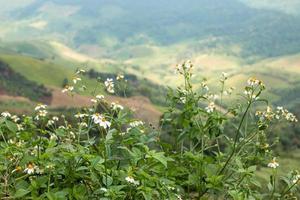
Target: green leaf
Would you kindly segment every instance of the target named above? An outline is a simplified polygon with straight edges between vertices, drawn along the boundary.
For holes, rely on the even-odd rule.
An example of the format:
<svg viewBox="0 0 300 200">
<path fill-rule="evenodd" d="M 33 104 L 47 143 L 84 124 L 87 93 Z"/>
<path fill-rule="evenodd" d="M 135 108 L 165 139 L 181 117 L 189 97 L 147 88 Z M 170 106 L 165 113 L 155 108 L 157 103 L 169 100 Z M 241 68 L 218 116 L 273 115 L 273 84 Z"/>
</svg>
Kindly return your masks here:
<svg viewBox="0 0 300 200">
<path fill-rule="evenodd" d="M 18 189 L 15 194 L 14 197 L 15 198 L 20 198 L 25 196 L 32 191 L 25 189 L 20 188 L 22 189 Z"/>
<path fill-rule="evenodd" d="M 16 124 L 10 121 L 6 120 L 5 122 L 7 127 L 10 131 L 14 133 L 17 132 L 18 129 L 17 128 Z"/>
</svg>

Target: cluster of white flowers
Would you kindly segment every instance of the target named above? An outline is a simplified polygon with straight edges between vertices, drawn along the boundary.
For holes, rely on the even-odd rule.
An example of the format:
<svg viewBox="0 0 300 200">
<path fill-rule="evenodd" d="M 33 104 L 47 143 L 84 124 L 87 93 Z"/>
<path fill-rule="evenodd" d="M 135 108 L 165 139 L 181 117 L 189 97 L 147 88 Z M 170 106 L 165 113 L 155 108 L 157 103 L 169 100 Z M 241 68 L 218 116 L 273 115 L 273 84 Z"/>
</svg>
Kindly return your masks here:
<svg viewBox="0 0 300 200">
<path fill-rule="evenodd" d="M 106 87 L 106 90 L 110 93 L 114 93 L 115 92 L 114 89 L 114 84 L 113 79 L 107 78 L 107 79 L 104 83 Z"/>
<path fill-rule="evenodd" d="M 205 108 L 206 112 L 211 113 L 216 109 L 215 103 L 214 102 L 210 102 L 208 106 L 206 107 Z"/>
<path fill-rule="evenodd" d="M 183 74 L 185 70 L 186 71 L 188 72 L 192 69 L 193 65 L 192 63 L 189 59 L 188 61 L 186 61 L 181 64 L 177 64 L 176 67 L 175 72 L 176 74 L 180 73 L 178 74 Z"/>
<path fill-rule="evenodd" d="M 132 177 L 129 176 L 124 179 L 129 183 L 134 185 L 137 186 L 140 184 L 139 181 L 137 181 Z"/>
<path fill-rule="evenodd" d="M 295 115 L 291 113 L 286 109 L 285 109 L 282 107 L 281 106 L 276 108 L 276 109 L 274 112 L 270 106 L 269 105 L 265 111 L 257 111 L 255 115 L 259 117 L 261 121 L 265 120 L 269 120 L 278 119 L 276 120 L 283 119 L 281 118 L 288 120 L 286 121 L 294 122 L 298 122 L 298 120 Z"/>
<path fill-rule="evenodd" d="M 257 79 L 253 77 L 249 78 L 247 82 L 248 86 L 255 87 L 256 86 L 263 85 L 262 81 Z"/>
<path fill-rule="evenodd" d="M 279 118 L 281 116 L 285 118 L 287 121 L 294 122 L 298 122 L 298 120 L 296 116 L 292 113 L 291 114 L 288 110 L 283 108 L 284 107 L 277 107 L 276 116 L 274 117 Z"/>
<path fill-rule="evenodd" d="M 11 114 L 9 112 L 5 111 L 6 112 L 2 112 L 1 115 L 2 117 L 6 118 L 10 118 L 11 116 Z"/>
<path fill-rule="evenodd" d="M 276 163 L 276 158 L 274 157 L 270 163 L 269 162 L 267 166 L 270 168 L 277 169 L 275 168 L 279 167 L 279 163 L 277 161 Z"/>
<path fill-rule="evenodd" d="M 92 115 L 92 118 L 95 124 L 97 124 L 105 129 L 109 128 L 111 126 L 111 122 L 107 121 L 105 118 L 105 117 L 98 113 L 96 113 Z"/>
<path fill-rule="evenodd" d="M 43 118 L 44 116 L 45 118 L 48 113 L 46 109 L 47 107 L 48 106 L 43 104 L 39 104 L 35 107 L 35 111 L 37 111 L 37 113 L 35 119 L 38 120 L 42 117 Z"/>
<path fill-rule="evenodd" d="M 122 110 L 125 108 L 123 106 L 114 102 L 112 102 L 111 105 L 112 110 L 119 111 L 117 110 Z"/>
<path fill-rule="evenodd" d="M 64 89 L 63 88 L 62 93 L 72 92 L 74 89 L 74 87 L 72 86 L 66 85 Z"/>
</svg>

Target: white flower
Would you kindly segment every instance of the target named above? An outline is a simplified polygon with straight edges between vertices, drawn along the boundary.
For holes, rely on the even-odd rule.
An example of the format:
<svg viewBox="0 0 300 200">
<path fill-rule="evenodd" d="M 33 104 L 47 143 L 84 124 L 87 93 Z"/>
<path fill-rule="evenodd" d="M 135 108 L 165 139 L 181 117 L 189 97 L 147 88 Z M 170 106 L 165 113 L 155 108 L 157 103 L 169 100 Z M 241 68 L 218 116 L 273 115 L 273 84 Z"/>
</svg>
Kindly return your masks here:
<svg viewBox="0 0 300 200">
<path fill-rule="evenodd" d="M 76 84 L 77 82 L 82 80 L 82 79 L 78 77 L 74 77 L 73 79 L 73 83 Z"/>
<path fill-rule="evenodd" d="M 131 128 L 132 126 L 132 128 L 144 125 L 144 122 L 140 121 L 136 121 L 132 122 L 129 124 Z"/>
<path fill-rule="evenodd" d="M 96 113 L 92 115 L 92 120 L 93 118 L 94 123 L 99 125 L 105 129 L 109 128 L 111 125 L 111 123 L 104 118 L 106 117 L 104 117 L 98 113 Z"/>
<path fill-rule="evenodd" d="M 104 83 L 108 92 L 110 93 L 114 93 L 114 84 L 113 79 L 107 78 L 107 79 Z"/>
<path fill-rule="evenodd" d="M 31 163 L 30 162 L 27 166 L 27 168 L 25 168 L 24 173 L 31 174 L 33 174 L 35 171 L 36 169 L 37 171 L 38 167 Z"/>
<path fill-rule="evenodd" d="M 222 72 L 222 76 L 225 80 L 226 79 L 228 78 L 228 74 L 226 72 Z"/>
<path fill-rule="evenodd" d="M 48 120 L 47 125 L 47 126 L 51 126 L 55 124 L 54 120 Z"/>
<path fill-rule="evenodd" d="M 59 118 L 55 116 L 51 118 L 53 119 L 51 120 L 55 121 L 59 121 Z"/>
<path fill-rule="evenodd" d="M 204 109 L 209 113 L 211 113 L 215 110 L 216 106 L 215 108 L 215 104 L 216 103 L 213 102 L 209 103 L 209 105 Z"/>
<path fill-rule="evenodd" d="M 71 92 L 75 89 L 73 88 L 75 87 L 71 86 L 66 85 L 64 89 L 63 88 L 62 93 Z"/>
<path fill-rule="evenodd" d="M 50 140 L 56 141 L 57 139 L 58 141 L 58 137 L 54 134 L 52 133 L 50 136 Z"/>
<path fill-rule="evenodd" d="M 118 75 L 116 78 L 116 80 L 120 80 L 124 79 L 124 75 Z"/>
<path fill-rule="evenodd" d="M 186 103 L 186 97 L 180 97 L 180 102 L 184 104 Z"/>
<path fill-rule="evenodd" d="M 88 124 L 84 122 L 82 122 L 78 124 L 80 125 L 78 126 L 83 127 L 88 127 Z"/>
<path fill-rule="evenodd" d="M 105 192 L 109 191 L 105 188 L 100 188 L 101 191 Z"/>
<path fill-rule="evenodd" d="M 18 131 L 23 131 L 24 129 L 22 125 L 21 124 L 17 124 L 17 127 Z"/>
<path fill-rule="evenodd" d="M 78 69 L 80 70 L 77 70 L 76 74 L 79 75 L 77 74 L 82 74 L 86 72 L 86 71 L 82 69 Z"/>
<path fill-rule="evenodd" d="M 175 196 L 176 196 L 178 200 L 183 200 L 181 196 L 182 195 L 175 194 Z"/>
<path fill-rule="evenodd" d="M 39 110 L 38 115 L 38 116 L 43 117 L 45 117 L 46 116 L 48 112 L 45 110 Z"/>
<path fill-rule="evenodd" d="M 6 112 L 2 112 L 1 115 L 2 117 L 7 118 L 11 117 L 11 114 L 9 112 L 5 111 Z"/>
<path fill-rule="evenodd" d="M 98 102 L 97 99 L 91 99 L 91 102 L 95 104 Z"/>
<path fill-rule="evenodd" d="M 121 105 L 117 104 L 113 102 L 111 104 L 111 108 L 114 110 L 122 110 L 125 108 Z"/>
<path fill-rule="evenodd" d="M 300 175 L 296 175 L 292 181 L 293 184 L 299 183 L 300 181 Z"/>
<path fill-rule="evenodd" d="M 81 119 L 89 116 L 90 115 L 86 114 L 77 113 L 75 116 L 75 118 L 80 118 Z"/>
<path fill-rule="evenodd" d="M 134 178 L 133 177 L 129 177 L 129 176 L 124 179 L 129 183 L 134 184 L 132 185 L 138 186 L 139 185 L 139 181 L 134 180 Z"/>
<path fill-rule="evenodd" d="M 276 158 L 274 157 L 270 163 L 269 162 L 267 166 L 270 168 L 277 169 L 275 168 L 279 167 L 279 163 L 276 162 Z"/>
<path fill-rule="evenodd" d="M 21 119 L 16 115 L 14 115 L 10 118 L 16 123 Z"/>
<path fill-rule="evenodd" d="M 96 98 L 98 100 L 103 100 L 105 98 L 104 95 L 97 95 Z"/>
<path fill-rule="evenodd" d="M 46 109 L 47 107 L 48 106 L 43 104 L 39 104 L 35 107 L 35 111 L 42 110 L 42 109 Z"/>
<path fill-rule="evenodd" d="M 252 77 L 253 78 L 249 78 L 247 82 L 249 86 L 255 86 L 260 85 L 263 83 L 261 81 L 257 79 Z"/>
</svg>

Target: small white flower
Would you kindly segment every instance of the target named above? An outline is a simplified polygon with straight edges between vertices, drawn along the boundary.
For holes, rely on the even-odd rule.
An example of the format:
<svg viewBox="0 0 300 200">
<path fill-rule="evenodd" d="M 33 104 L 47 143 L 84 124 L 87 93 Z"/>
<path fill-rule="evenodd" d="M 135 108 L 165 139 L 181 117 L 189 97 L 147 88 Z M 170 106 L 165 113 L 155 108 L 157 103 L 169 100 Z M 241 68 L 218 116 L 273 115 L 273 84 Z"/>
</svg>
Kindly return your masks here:
<svg viewBox="0 0 300 200">
<path fill-rule="evenodd" d="M 293 178 L 292 183 L 295 184 L 300 182 L 300 175 L 297 175 Z"/>
<path fill-rule="evenodd" d="M 279 167 L 279 163 L 276 162 L 276 158 L 274 157 L 270 163 L 269 162 L 267 166 L 270 168 L 277 169 L 275 168 Z"/>
<path fill-rule="evenodd" d="M 87 128 L 88 126 L 88 124 L 86 122 L 82 122 L 78 124 L 80 125 L 78 126 Z"/>
<path fill-rule="evenodd" d="M 185 104 L 186 102 L 186 97 L 180 97 L 180 99 L 179 99 L 181 103 Z"/>
<path fill-rule="evenodd" d="M 27 168 L 25 168 L 24 173 L 31 174 L 33 174 L 35 171 L 36 169 L 37 171 L 38 167 L 31 163 L 30 162 L 27 166 Z"/>
<path fill-rule="evenodd" d="M 95 104 L 99 101 L 96 99 L 91 99 L 91 102 Z"/>
<path fill-rule="evenodd" d="M 144 125 L 144 122 L 140 121 L 136 121 L 132 122 L 129 124 L 131 128 L 132 128 Z"/>
<path fill-rule="evenodd" d="M 110 93 L 114 93 L 114 84 L 113 79 L 107 78 L 107 79 L 104 83 L 108 92 Z"/>
<path fill-rule="evenodd" d="M 21 119 L 16 115 L 14 115 L 10 118 L 16 123 Z"/>
<path fill-rule="evenodd" d="M 50 140 L 56 141 L 57 139 L 58 141 L 58 137 L 54 134 L 52 133 L 50 136 Z"/>
<path fill-rule="evenodd" d="M 249 78 L 247 82 L 249 86 L 255 86 L 260 85 L 263 83 L 261 81 L 257 79 L 252 77 L 253 78 Z"/>
<path fill-rule="evenodd" d="M 113 102 L 111 104 L 111 108 L 114 110 L 122 110 L 125 108 L 123 106 Z"/>
<path fill-rule="evenodd" d="M 105 188 L 100 188 L 101 191 L 105 192 L 109 191 Z"/>
<path fill-rule="evenodd" d="M 35 107 L 35 111 L 42 110 L 42 109 L 46 109 L 47 107 L 47 105 L 43 104 L 39 104 Z"/>
<path fill-rule="evenodd" d="M 212 113 L 215 109 L 216 107 L 214 102 L 213 102 L 209 103 L 209 104 L 205 109 L 208 113 Z"/>
<path fill-rule="evenodd" d="M 18 131 L 23 131 L 24 129 L 22 125 L 21 124 L 17 124 L 17 127 Z"/>
<path fill-rule="evenodd" d="M 73 79 L 73 83 L 76 84 L 77 84 L 77 82 L 82 80 L 82 79 L 78 77 L 74 77 Z"/>
<path fill-rule="evenodd" d="M 51 120 L 55 121 L 59 121 L 59 118 L 55 116 L 51 118 L 53 119 Z"/>
<path fill-rule="evenodd" d="M 86 71 L 82 69 L 78 69 L 80 70 L 77 70 L 76 74 L 79 75 L 77 74 L 82 74 L 86 72 Z"/>
<path fill-rule="evenodd" d="M 183 200 L 181 196 L 182 195 L 175 194 L 175 195 L 177 198 L 177 200 Z"/>
<path fill-rule="evenodd" d="M 118 75 L 116 78 L 116 80 L 120 80 L 124 79 L 124 75 Z"/>
<path fill-rule="evenodd" d="M 73 88 L 75 87 L 71 86 L 66 85 L 64 89 L 63 88 L 62 93 L 71 92 L 75 89 Z"/>
<path fill-rule="evenodd" d="M 103 100 L 105 98 L 104 95 L 97 95 L 96 98 L 98 100 Z"/>
<path fill-rule="evenodd" d="M 134 185 L 137 186 L 139 185 L 139 181 L 137 181 L 132 177 L 129 176 L 124 179 L 129 183 Z"/>
<path fill-rule="evenodd" d="M 5 111 L 6 112 L 2 112 L 1 115 L 2 117 L 7 118 L 11 117 L 11 114 L 9 112 Z"/>
<path fill-rule="evenodd" d="M 48 120 L 47 125 L 47 126 L 51 126 L 55 124 L 54 120 Z"/>
<path fill-rule="evenodd" d="M 75 118 L 79 118 L 82 119 L 89 116 L 90 115 L 86 114 L 77 113 L 75 116 Z"/>
<path fill-rule="evenodd" d="M 93 118 L 94 123 L 99 125 L 105 129 L 109 128 L 111 126 L 111 122 L 108 121 L 104 118 L 106 117 L 104 117 L 98 113 L 96 113 L 92 115 L 92 120 Z"/>
</svg>

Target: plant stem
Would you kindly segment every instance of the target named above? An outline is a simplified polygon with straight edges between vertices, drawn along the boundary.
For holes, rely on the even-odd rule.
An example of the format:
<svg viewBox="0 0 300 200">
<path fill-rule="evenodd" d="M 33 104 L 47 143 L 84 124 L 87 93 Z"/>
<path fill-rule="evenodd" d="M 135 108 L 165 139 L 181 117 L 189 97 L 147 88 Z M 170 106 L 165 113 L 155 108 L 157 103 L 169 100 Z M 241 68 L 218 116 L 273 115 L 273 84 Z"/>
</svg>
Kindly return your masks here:
<svg viewBox="0 0 300 200">
<path fill-rule="evenodd" d="M 233 149 L 230 155 L 226 161 L 224 165 L 220 171 L 219 171 L 218 175 L 222 174 L 233 157 L 236 151 L 237 143 L 239 136 L 240 130 L 247 114 L 251 106 L 252 102 L 251 100 L 248 104 L 248 105 L 244 113 L 240 122 L 236 133 L 234 142 L 233 147 Z"/>
</svg>

